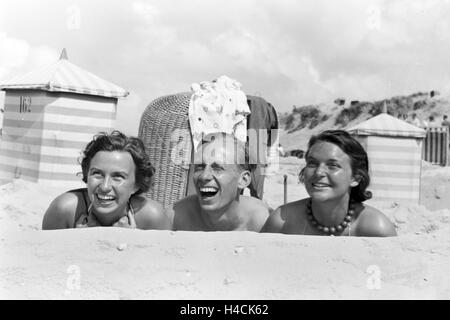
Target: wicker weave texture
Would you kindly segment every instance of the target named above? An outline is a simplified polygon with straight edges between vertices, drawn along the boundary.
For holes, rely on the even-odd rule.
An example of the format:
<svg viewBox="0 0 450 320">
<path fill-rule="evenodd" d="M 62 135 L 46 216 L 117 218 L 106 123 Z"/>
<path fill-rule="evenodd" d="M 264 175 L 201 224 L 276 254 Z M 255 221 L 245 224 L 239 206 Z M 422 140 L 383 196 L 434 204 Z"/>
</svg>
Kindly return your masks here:
<svg viewBox="0 0 450 320">
<path fill-rule="evenodd" d="M 146 108 L 141 117 L 138 136 L 144 143 L 151 162 L 155 169 L 154 184 L 147 194 L 150 198 L 159 202 L 165 207 L 169 207 L 175 202 L 184 197 L 185 197 L 192 149 L 192 141 L 189 126 L 188 112 L 191 93 L 186 92 L 160 97 L 151 102 Z"/>
</svg>

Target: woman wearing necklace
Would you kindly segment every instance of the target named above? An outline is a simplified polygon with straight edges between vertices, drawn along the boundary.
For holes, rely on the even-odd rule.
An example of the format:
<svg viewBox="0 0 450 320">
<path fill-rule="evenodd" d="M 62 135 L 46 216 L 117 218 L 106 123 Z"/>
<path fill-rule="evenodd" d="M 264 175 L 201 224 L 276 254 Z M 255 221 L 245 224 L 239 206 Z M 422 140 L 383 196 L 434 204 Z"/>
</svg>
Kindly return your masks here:
<svg viewBox="0 0 450 320">
<path fill-rule="evenodd" d="M 143 142 L 137 138 L 127 136 L 118 131 L 114 131 L 110 134 L 102 133 L 95 136 L 93 140 L 88 143 L 83 153 L 81 164 L 83 179 L 87 187 L 66 192 L 54 199 L 45 213 L 41 229 L 56 229 L 110 226 L 144 229 L 170 229 L 170 222 L 164 211 L 163 207 L 157 202 L 143 196 L 150 187 L 154 170 L 147 156 Z"/>
<path fill-rule="evenodd" d="M 310 138 L 305 158 L 307 164 L 300 174 L 300 181 L 304 183 L 310 197 L 283 205 L 272 213 L 261 232 L 313 235 L 356 236 L 376 237 L 395 236 L 396 232 L 394 225 L 385 215 L 373 207 L 363 204 L 364 201 L 371 198 L 371 192 L 366 190 L 370 182 L 368 170 L 368 156 L 361 144 L 344 130 L 328 130 Z"/>
</svg>

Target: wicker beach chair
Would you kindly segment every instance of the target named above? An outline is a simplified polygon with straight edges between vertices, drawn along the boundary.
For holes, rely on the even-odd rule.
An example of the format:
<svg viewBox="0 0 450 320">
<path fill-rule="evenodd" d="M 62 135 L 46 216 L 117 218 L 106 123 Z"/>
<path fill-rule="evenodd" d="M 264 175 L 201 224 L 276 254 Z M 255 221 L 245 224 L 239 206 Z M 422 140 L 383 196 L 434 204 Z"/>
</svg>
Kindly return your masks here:
<svg viewBox="0 0 450 320">
<path fill-rule="evenodd" d="M 174 203 L 188 195 L 195 193 L 195 188 L 192 181 L 191 173 L 189 169 L 191 161 L 193 146 L 190 130 L 188 114 L 191 92 L 185 92 L 164 96 L 156 99 L 149 104 L 141 117 L 138 136 L 144 143 L 151 162 L 156 169 L 154 183 L 147 194 L 150 198 L 159 202 L 169 208 Z M 278 129 L 278 123 L 276 112 L 273 106 L 260 97 L 246 95 L 252 113 L 248 120 L 249 128 L 260 129 Z M 250 188 L 252 195 L 262 198 L 262 189 L 264 176 L 253 176 L 252 181 L 254 185 Z"/>
<path fill-rule="evenodd" d="M 161 203 L 164 207 L 168 207 L 186 195 L 190 162 L 192 150 L 192 140 L 190 134 L 188 114 L 189 104 L 191 93 L 185 92 L 164 96 L 156 99 L 147 106 L 141 117 L 138 136 L 144 143 L 151 162 L 155 169 L 154 184 L 147 194 L 148 197 Z"/>
</svg>

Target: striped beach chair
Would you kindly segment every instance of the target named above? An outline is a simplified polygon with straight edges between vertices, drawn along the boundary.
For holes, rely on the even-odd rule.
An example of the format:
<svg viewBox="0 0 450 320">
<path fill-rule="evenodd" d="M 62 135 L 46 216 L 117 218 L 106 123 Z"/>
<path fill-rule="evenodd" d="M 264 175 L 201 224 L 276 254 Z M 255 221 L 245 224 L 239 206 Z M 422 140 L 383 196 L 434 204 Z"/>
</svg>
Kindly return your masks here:
<svg viewBox="0 0 450 320">
<path fill-rule="evenodd" d="M 423 145 L 423 160 L 424 160 L 433 164 L 437 164 L 443 166 L 448 166 L 449 142 L 449 129 L 446 125 L 442 127 L 428 128 L 426 130 L 426 136 Z"/>
</svg>

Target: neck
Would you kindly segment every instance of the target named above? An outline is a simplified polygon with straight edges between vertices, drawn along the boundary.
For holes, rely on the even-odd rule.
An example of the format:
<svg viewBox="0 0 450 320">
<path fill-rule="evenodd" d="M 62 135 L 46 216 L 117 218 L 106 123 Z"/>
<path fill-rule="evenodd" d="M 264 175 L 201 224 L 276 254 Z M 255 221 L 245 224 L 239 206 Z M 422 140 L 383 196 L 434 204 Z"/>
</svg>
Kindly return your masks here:
<svg viewBox="0 0 450 320">
<path fill-rule="evenodd" d="M 350 198 L 348 194 L 347 195 L 338 200 L 332 200 L 323 202 L 317 201 L 312 200 L 312 209 L 313 215 L 317 221 L 321 224 L 325 226 L 333 226 L 338 224 L 342 222 L 347 214 L 348 210 L 349 202 Z"/>
</svg>

